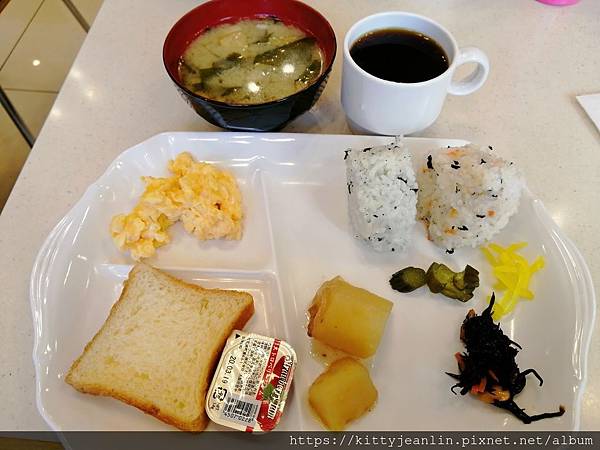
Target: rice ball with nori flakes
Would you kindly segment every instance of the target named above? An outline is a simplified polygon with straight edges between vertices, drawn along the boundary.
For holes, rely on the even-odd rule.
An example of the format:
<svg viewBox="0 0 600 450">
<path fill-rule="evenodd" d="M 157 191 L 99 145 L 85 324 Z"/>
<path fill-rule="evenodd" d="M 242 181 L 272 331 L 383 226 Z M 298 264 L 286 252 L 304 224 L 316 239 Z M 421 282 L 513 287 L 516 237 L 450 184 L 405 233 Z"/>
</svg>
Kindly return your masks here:
<svg viewBox="0 0 600 450">
<path fill-rule="evenodd" d="M 471 145 L 460 147 L 451 147 L 439 149 L 429 154 L 417 176 L 420 187 L 418 203 L 418 217 L 428 225 L 429 238 L 436 244 L 447 249 L 449 253 L 455 248 L 468 246 L 475 247 L 489 240 L 507 225 L 510 217 L 517 212 L 520 197 L 524 184 L 521 174 L 512 162 L 508 162 L 493 153 L 490 148 L 481 148 Z"/>
<path fill-rule="evenodd" d="M 377 251 L 402 252 L 410 242 L 412 230 L 416 220 L 416 205 L 418 188 L 410 154 L 399 142 L 388 145 L 362 149 L 347 150 L 345 156 L 350 219 L 357 237 L 364 240 Z"/>
</svg>

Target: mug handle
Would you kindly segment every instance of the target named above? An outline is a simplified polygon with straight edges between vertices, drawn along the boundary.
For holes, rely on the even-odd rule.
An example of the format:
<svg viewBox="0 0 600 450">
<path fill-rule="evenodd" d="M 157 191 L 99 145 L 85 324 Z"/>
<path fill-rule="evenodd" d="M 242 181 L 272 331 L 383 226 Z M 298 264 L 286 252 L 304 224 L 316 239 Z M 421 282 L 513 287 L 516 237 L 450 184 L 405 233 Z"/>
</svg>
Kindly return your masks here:
<svg viewBox="0 0 600 450">
<path fill-rule="evenodd" d="M 473 72 L 464 79 L 457 82 L 451 81 L 448 92 L 453 95 L 467 95 L 472 93 L 479 89 L 486 80 L 489 73 L 489 60 L 483 51 L 475 47 L 466 47 L 459 49 L 459 54 L 456 60 L 456 67 L 466 63 L 476 63 L 477 66 Z"/>
</svg>

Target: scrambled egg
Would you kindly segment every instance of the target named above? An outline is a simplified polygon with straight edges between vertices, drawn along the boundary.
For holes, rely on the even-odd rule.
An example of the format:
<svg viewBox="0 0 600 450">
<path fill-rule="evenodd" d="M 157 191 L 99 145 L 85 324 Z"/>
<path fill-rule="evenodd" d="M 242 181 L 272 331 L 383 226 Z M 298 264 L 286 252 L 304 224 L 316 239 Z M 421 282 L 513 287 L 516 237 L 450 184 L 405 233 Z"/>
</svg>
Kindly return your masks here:
<svg viewBox="0 0 600 450">
<path fill-rule="evenodd" d="M 167 229 L 175 222 L 181 221 L 186 231 L 202 240 L 222 238 L 236 240 L 240 239 L 242 234 L 242 209 L 241 194 L 235 179 L 232 175 L 209 164 L 195 161 L 189 153 L 185 152 L 169 163 L 169 170 L 173 175 L 168 178 L 142 177 L 146 187 L 138 203 L 131 213 L 118 215 L 113 218 L 110 225 L 111 234 L 115 243 L 120 250 L 125 251 L 129 250 L 135 260 L 152 256 L 157 248 L 168 243 L 170 239 Z"/>
</svg>

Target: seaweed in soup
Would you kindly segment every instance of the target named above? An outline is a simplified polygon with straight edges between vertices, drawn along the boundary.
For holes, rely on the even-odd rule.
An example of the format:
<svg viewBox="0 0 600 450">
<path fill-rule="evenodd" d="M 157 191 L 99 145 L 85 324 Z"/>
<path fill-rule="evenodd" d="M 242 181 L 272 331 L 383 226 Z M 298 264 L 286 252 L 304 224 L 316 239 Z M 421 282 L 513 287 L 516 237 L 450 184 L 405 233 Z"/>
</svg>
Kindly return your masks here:
<svg viewBox="0 0 600 450">
<path fill-rule="evenodd" d="M 204 33 L 191 43 L 181 59 L 179 67 L 180 77 L 184 85 L 193 92 L 208 98 L 232 104 L 254 104 L 267 102 L 288 96 L 308 86 L 320 76 L 323 66 L 323 56 L 315 38 L 307 35 L 298 28 L 270 18 L 257 20 L 243 20 L 237 23 L 217 26 Z"/>
</svg>

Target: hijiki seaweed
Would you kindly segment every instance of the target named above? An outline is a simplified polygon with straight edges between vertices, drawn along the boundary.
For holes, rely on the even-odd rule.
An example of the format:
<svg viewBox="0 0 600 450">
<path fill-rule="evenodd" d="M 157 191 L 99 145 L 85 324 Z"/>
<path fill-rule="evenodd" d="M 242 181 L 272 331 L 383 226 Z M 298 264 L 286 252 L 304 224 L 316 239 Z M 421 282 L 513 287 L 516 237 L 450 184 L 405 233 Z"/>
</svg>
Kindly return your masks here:
<svg viewBox="0 0 600 450">
<path fill-rule="evenodd" d="M 525 424 L 544 419 L 562 416 L 566 409 L 561 405 L 558 411 L 533 415 L 529 415 L 515 403 L 514 397 L 522 391 L 526 384 L 526 375 L 533 374 L 539 381 L 541 387 L 543 380 L 536 370 L 531 368 L 521 372 L 515 360 L 516 355 L 522 347 L 507 337 L 500 328 L 499 324 L 494 324 L 492 317 L 492 312 L 495 299 L 493 293 L 489 306 L 478 316 L 473 309 L 469 311 L 460 329 L 460 337 L 466 348 L 466 352 L 455 354 L 458 364 L 459 374 L 446 373 L 458 381 L 451 389 L 456 395 L 455 388 L 461 388 L 460 393 L 464 395 L 470 392 L 483 401 L 510 412 Z"/>
</svg>

